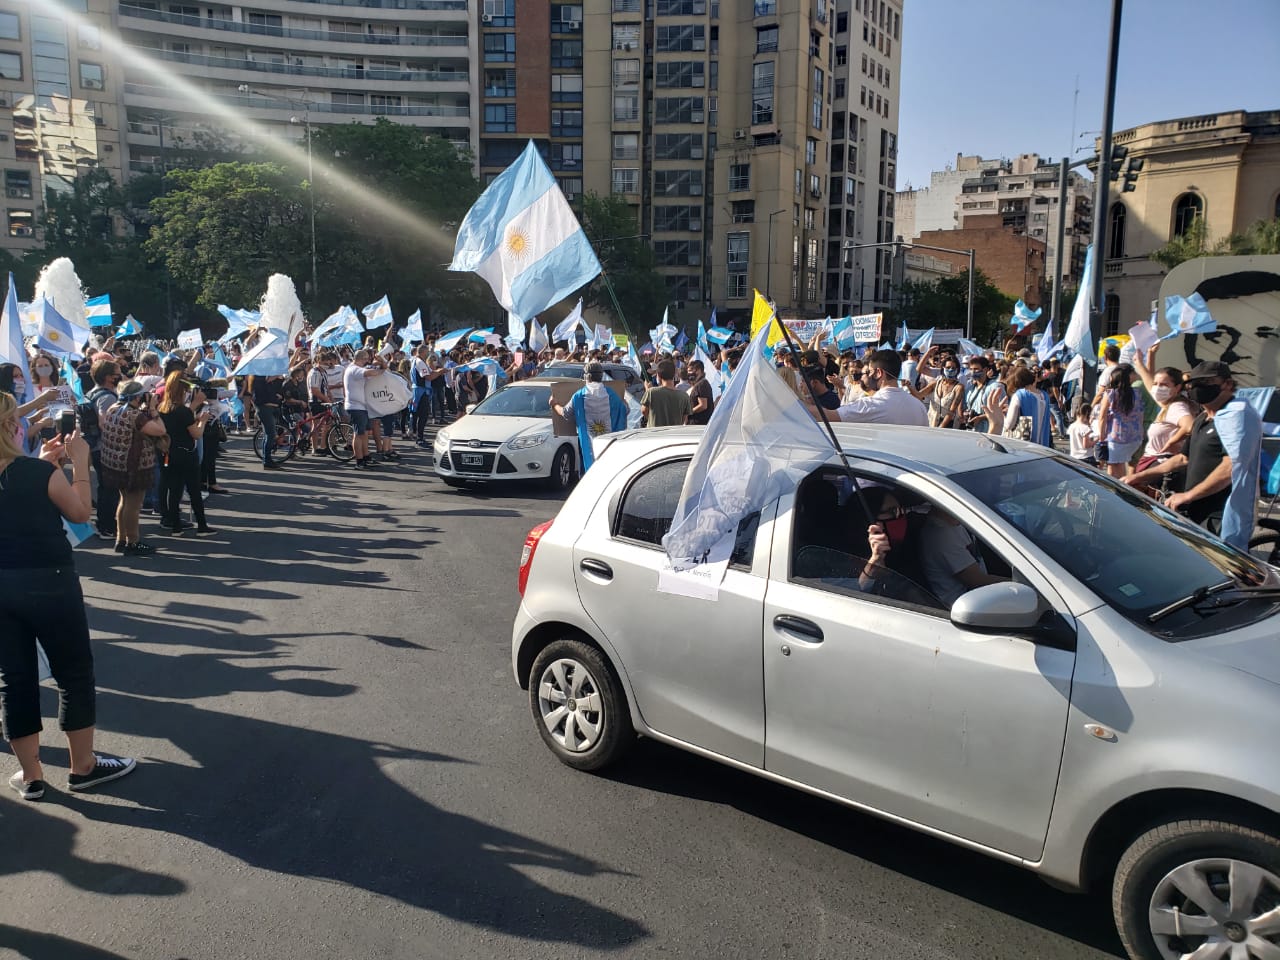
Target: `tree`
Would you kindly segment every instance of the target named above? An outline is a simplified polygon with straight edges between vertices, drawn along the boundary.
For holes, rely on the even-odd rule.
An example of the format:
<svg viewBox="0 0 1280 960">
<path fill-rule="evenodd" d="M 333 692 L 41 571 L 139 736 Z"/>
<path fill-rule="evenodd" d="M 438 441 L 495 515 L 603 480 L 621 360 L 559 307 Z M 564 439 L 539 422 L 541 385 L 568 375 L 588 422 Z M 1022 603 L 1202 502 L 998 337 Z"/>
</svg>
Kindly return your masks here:
<svg viewBox="0 0 1280 960">
<path fill-rule="evenodd" d="M 144 245 L 149 256 L 166 265 L 173 279 L 194 292 L 194 301 L 211 309 L 222 302 L 236 306 L 256 304 L 264 292 L 268 276 L 278 271 L 296 277 L 308 269 L 307 188 L 280 165 L 268 163 L 221 163 L 207 169 L 171 171 L 166 178 L 167 192 L 151 201 L 150 209 L 156 220 Z"/>
<path fill-rule="evenodd" d="M 1256 255 L 1272 255 L 1280 253 L 1280 218 L 1257 221 L 1243 233 L 1212 240 L 1203 217 L 1196 217 L 1183 233 L 1149 255 L 1150 259 L 1170 270 L 1182 263 L 1203 256 Z"/>
<path fill-rule="evenodd" d="M 966 328 L 969 279 L 966 270 L 958 275 L 939 279 L 933 282 L 905 281 L 899 288 L 899 307 L 886 313 L 885 323 L 886 329 L 906 323 L 911 328 Z M 1003 336 L 1013 312 L 1014 299 L 1000 291 L 978 268 L 975 272 L 973 339 L 980 344 L 992 343 Z"/>
<path fill-rule="evenodd" d="M 618 196 L 602 196 L 589 191 L 582 199 L 582 224 L 607 276 L 611 280 L 618 303 L 624 305 L 626 319 L 635 335 L 642 338 L 650 323 L 657 323 L 669 299 L 665 281 L 655 268 L 655 259 L 652 249 L 638 234 L 637 220 L 630 204 Z M 599 309 L 612 317 L 621 319 L 602 277 L 589 285 L 583 293 L 584 305 Z"/>
</svg>

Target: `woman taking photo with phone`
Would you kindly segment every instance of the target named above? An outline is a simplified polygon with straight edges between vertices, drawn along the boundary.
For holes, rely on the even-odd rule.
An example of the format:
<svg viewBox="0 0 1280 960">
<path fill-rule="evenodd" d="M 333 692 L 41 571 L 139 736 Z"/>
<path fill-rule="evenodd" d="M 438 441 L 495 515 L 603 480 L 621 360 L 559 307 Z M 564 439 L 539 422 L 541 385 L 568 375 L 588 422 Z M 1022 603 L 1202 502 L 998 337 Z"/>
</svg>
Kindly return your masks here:
<svg viewBox="0 0 1280 960">
<path fill-rule="evenodd" d="M 203 435 L 210 416 L 203 391 L 198 387 L 189 387 L 182 372 L 173 372 L 166 378 L 163 398 L 159 405 L 159 414 L 169 438 L 169 446 L 162 470 L 162 524 L 175 536 L 181 535 L 183 529 L 180 507 L 183 491 L 187 491 L 199 535 L 213 534 L 206 521 L 200 483 L 201 467 L 196 444 Z"/>
<path fill-rule="evenodd" d="M 156 463 L 156 440 L 166 436 L 165 425 L 154 415 L 154 394 L 148 394 L 138 380 L 130 380 L 120 386 L 117 400 L 100 420 L 102 433 L 99 450 L 103 476 L 107 486 L 119 491 L 120 497 L 117 509 L 115 552 L 133 556 L 149 556 L 156 549 L 140 539 L 140 511 L 144 496 L 153 483 Z"/>
<path fill-rule="evenodd" d="M 0 392 L 0 726 L 21 767 L 7 782 L 25 800 L 41 800 L 47 787 L 39 755 L 40 715 L 37 640 L 44 649 L 59 693 L 59 723 L 68 740 L 71 768 L 67 786 L 73 791 L 83 791 L 132 772 L 136 765 L 134 759 L 99 757 L 93 751 L 96 694 L 92 652 L 83 597 L 62 519 L 81 524 L 91 517 L 88 444 L 74 432 L 42 443 L 39 459 L 23 457 L 13 439 L 17 425 L 17 405 L 12 397 Z M 69 483 L 59 465 L 69 459 L 74 479 Z"/>
</svg>

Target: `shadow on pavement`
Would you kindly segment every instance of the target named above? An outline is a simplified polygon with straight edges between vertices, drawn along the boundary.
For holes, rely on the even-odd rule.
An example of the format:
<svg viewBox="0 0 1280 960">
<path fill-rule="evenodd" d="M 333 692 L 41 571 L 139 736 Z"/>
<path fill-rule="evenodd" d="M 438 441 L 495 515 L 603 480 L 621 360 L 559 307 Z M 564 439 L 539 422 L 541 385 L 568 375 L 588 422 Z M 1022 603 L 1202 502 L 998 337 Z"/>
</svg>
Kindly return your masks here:
<svg viewBox="0 0 1280 960">
<path fill-rule="evenodd" d="M 52 934 L 23 929 L 0 923 L 0 948 L 16 951 L 17 956 L 26 960 L 99 960 L 128 960 L 124 955 Z"/>
<path fill-rule="evenodd" d="M 728 806 L 861 859 L 1099 950 L 1120 957 L 1125 955 L 1114 928 L 1108 899 L 1056 891 L 1027 871 L 863 813 L 648 740 L 641 740 L 623 764 L 609 772 L 610 779 L 644 789 Z"/>
</svg>

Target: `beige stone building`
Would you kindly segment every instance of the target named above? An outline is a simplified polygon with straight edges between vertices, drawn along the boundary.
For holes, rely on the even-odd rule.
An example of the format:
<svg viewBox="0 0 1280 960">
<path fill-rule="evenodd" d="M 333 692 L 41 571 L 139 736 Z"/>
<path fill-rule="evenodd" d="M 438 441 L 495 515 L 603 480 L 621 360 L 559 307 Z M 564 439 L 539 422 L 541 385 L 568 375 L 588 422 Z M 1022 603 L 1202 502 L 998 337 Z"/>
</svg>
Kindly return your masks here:
<svg viewBox="0 0 1280 960">
<path fill-rule="evenodd" d="M 1103 333 L 1123 332 L 1149 317 L 1167 271 L 1149 258 L 1150 254 L 1187 230 L 1194 221 L 1203 217 L 1210 243 L 1245 230 L 1257 221 L 1280 216 L 1280 110 L 1259 112 L 1234 111 L 1156 122 L 1115 133 L 1115 143 L 1129 150 L 1129 158 L 1143 159 L 1144 165 L 1131 193 L 1113 189 L 1106 232 L 1103 288 L 1106 296 Z"/>
</svg>

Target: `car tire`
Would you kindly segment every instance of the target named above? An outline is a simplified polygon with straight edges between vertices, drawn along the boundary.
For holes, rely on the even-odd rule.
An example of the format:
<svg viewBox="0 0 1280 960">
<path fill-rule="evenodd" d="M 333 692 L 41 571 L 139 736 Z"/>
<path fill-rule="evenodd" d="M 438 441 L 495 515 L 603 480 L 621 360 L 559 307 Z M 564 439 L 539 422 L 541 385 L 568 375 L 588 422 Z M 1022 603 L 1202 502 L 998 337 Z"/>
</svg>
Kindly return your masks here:
<svg viewBox="0 0 1280 960">
<path fill-rule="evenodd" d="M 531 709 L 539 734 L 560 761 L 576 770 L 589 771 L 600 770 L 617 761 L 634 742 L 634 734 L 625 697 L 619 683 L 604 656 L 598 649 L 580 641 L 564 639 L 552 642 L 535 657 L 529 676 L 529 692 Z"/>
<path fill-rule="evenodd" d="M 573 484 L 576 472 L 573 449 L 567 445 L 562 445 L 553 459 L 550 472 L 546 482 L 549 489 L 559 492 L 567 491 Z"/>
<path fill-rule="evenodd" d="M 1211 940 L 1230 946 L 1259 935 L 1250 932 L 1250 921 L 1280 906 L 1280 839 L 1239 824 L 1210 820 L 1183 820 L 1164 824 L 1139 835 L 1122 855 L 1114 875 L 1112 897 L 1115 922 L 1125 948 L 1134 960 L 1158 960 L 1192 953 Z M 1274 923 L 1261 939 L 1274 950 L 1280 947 L 1280 929 Z M 1241 901 L 1233 905 L 1233 892 Z"/>
</svg>

